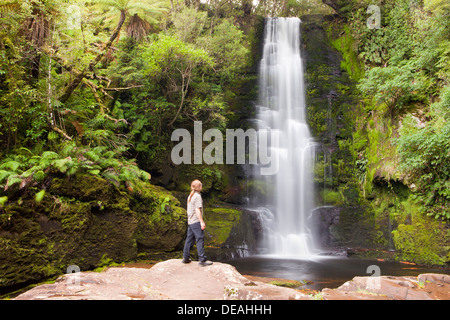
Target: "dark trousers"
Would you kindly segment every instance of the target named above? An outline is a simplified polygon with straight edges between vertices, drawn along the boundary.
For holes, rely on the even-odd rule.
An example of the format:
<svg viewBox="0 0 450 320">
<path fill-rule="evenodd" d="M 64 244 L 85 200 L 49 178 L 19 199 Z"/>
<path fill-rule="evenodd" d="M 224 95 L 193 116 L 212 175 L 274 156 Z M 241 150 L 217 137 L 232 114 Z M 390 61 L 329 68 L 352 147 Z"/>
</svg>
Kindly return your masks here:
<svg viewBox="0 0 450 320">
<path fill-rule="evenodd" d="M 183 252 L 183 256 L 186 260 L 190 258 L 190 251 L 196 241 L 197 244 L 197 249 L 200 262 L 201 261 L 206 261 L 205 251 L 204 246 L 204 232 L 201 228 L 200 222 L 199 222 L 188 225 L 187 235 Z"/>
</svg>

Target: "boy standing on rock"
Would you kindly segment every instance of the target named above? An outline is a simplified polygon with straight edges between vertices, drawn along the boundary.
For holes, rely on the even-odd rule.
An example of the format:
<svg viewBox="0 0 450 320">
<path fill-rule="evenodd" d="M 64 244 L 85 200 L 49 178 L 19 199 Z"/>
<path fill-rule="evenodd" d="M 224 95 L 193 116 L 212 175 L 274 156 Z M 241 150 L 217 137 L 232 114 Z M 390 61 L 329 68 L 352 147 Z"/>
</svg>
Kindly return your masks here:
<svg viewBox="0 0 450 320">
<path fill-rule="evenodd" d="M 183 254 L 183 263 L 191 263 L 190 254 L 190 250 L 196 241 L 197 245 L 197 249 L 199 258 L 199 265 L 204 266 L 212 265 L 212 262 L 206 260 L 204 245 L 204 230 L 206 225 L 203 219 L 202 211 L 203 205 L 202 198 L 200 193 L 202 189 L 202 183 L 198 180 L 194 180 L 191 184 L 191 192 L 188 198 L 187 204 L 188 226 L 187 234 Z"/>
</svg>

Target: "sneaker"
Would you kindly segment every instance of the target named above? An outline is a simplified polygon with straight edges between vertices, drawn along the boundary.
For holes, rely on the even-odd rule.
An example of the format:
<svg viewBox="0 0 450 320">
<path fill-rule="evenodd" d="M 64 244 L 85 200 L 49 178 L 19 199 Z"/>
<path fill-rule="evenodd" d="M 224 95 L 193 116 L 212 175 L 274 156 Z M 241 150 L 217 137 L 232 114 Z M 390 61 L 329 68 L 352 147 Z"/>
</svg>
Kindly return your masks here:
<svg viewBox="0 0 450 320">
<path fill-rule="evenodd" d="M 192 260 L 183 258 L 182 261 L 182 263 L 187 264 L 191 262 L 191 261 Z"/>
<path fill-rule="evenodd" d="M 208 261 L 200 261 L 199 264 L 201 266 L 208 266 L 213 264 L 213 262 L 206 260 Z"/>
</svg>

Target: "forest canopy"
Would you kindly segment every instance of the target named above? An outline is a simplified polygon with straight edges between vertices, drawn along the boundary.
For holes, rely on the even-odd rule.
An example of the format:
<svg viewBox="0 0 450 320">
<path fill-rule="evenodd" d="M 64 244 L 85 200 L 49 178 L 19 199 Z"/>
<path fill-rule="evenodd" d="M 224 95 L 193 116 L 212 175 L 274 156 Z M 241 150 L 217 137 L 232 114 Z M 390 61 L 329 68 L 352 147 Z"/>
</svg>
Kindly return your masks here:
<svg viewBox="0 0 450 320">
<path fill-rule="evenodd" d="M 244 77 L 250 59 L 249 50 L 235 13 L 245 16 L 242 3 L 225 4 L 220 1 L 200 4 L 199 2 L 116 0 L 78 1 L 53 0 L 47 1 L 0 1 L 0 116 L 0 183 L 5 191 L 44 188 L 48 177 L 55 173 L 70 175 L 80 172 L 103 176 L 112 182 L 129 184 L 133 177 L 149 180 L 149 174 L 139 168 L 135 159 L 139 154 L 149 164 L 167 148 L 168 130 L 193 119 L 205 121 L 222 128 L 226 124 L 224 94 L 226 87 Z"/>
<path fill-rule="evenodd" d="M 366 23 L 369 16 L 366 7 L 374 1 L 364 0 L 341 1 L 337 0 L 284 1 L 266 0 L 169 0 L 2 0 L 0 7 L 0 188 L 5 195 L 2 201 L 27 190 L 37 193 L 44 190 L 54 174 L 71 176 L 79 172 L 102 176 L 115 184 L 131 186 L 133 179 L 148 180 L 155 163 L 164 162 L 171 146 L 170 134 L 175 127 L 191 127 L 193 121 L 200 120 L 206 126 L 224 129 L 235 116 L 230 107 L 244 81 L 254 80 L 255 50 L 251 47 L 258 41 L 247 33 L 252 18 L 259 16 L 300 16 L 304 14 L 329 14 L 346 28 L 335 38 L 343 36 L 348 42 L 334 42 L 353 54 L 354 65 L 343 65 L 357 85 L 366 113 L 362 126 L 355 129 L 353 148 L 356 166 L 360 165 L 362 185 L 371 183 L 377 167 L 376 141 L 371 144 L 372 124 L 393 122 L 401 124 L 396 136 L 390 137 L 400 164 L 399 169 L 404 181 L 414 186 L 428 213 L 438 218 L 449 219 L 449 142 L 450 6 L 446 0 L 402 1 L 375 1 L 381 9 L 380 28 L 368 29 Z"/>
</svg>

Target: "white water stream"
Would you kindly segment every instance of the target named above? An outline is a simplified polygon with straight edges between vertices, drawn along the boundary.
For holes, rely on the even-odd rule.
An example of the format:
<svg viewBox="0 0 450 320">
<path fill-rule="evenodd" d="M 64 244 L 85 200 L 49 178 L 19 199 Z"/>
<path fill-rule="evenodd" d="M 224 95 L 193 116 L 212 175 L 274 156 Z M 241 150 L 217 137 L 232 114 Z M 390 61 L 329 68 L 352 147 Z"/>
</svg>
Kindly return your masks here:
<svg viewBox="0 0 450 320">
<path fill-rule="evenodd" d="M 279 167 L 278 172 L 274 175 L 265 178 L 266 183 L 271 184 L 267 204 L 264 209 L 259 209 L 266 226 L 264 245 L 270 254 L 293 257 L 307 257 L 313 255 L 315 251 L 314 239 L 312 230 L 308 223 L 308 218 L 314 206 L 314 200 L 312 168 L 314 157 L 314 144 L 306 121 L 305 88 L 303 76 L 303 67 L 300 49 L 300 18 L 267 18 L 265 24 L 263 52 L 259 73 L 259 101 L 257 107 L 257 121 L 259 129 L 269 129 L 276 132 L 279 138 L 277 147 L 271 146 L 272 158 L 277 154 Z"/>
</svg>

